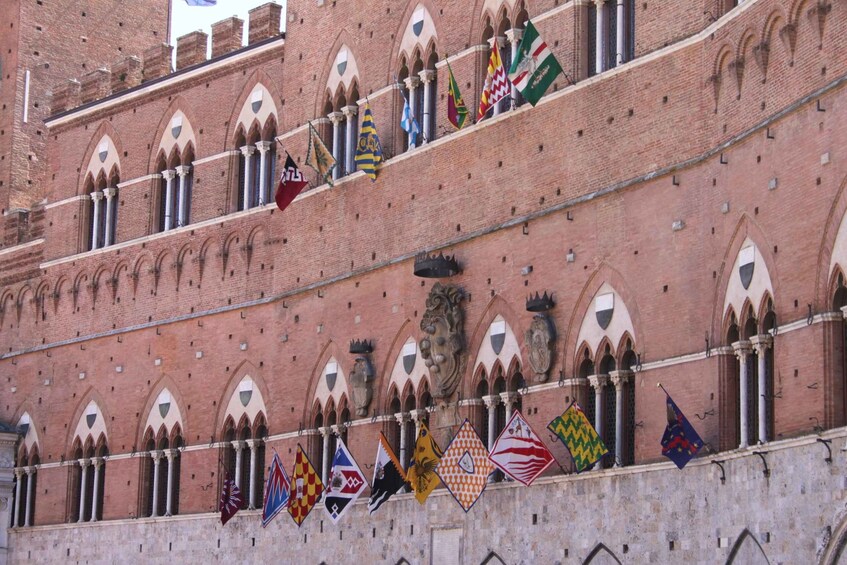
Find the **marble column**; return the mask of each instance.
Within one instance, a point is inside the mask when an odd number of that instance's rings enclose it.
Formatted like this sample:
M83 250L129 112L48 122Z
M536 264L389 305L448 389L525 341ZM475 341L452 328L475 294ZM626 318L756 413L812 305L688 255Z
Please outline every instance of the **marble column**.
M327 116L333 125L333 138L332 155L336 162L336 166L332 169L332 176L333 180L337 180L342 174L342 168L345 164L343 155L341 150L342 141L341 126L344 116L343 112L332 112Z
M91 250L95 250L99 248L100 229L101 227L100 220L101 208L103 196L103 192L97 191L90 194L93 201L93 211L91 239Z
M616 422L615 445L615 467L623 466L623 446L624 424L624 395L626 384L631 381L633 375L632 371L626 370L620 371L610 371L610 379L615 389L616 397Z
M422 116L422 123L421 140L420 144L424 144L432 141L435 137L433 124L434 122L433 101L436 95L435 88L435 82L437 75L436 70L422 70L419 74L424 94L423 103L423 107L419 112Z
M770 399L768 395L767 382L767 351L773 346L773 337L769 334L761 334L751 338L751 343L757 354L758 367L758 437L759 443L764 443L770 440L772 431L768 430L768 425L767 408Z
M104 462L102 458L98 457L91 460L94 467L93 484L93 491L91 503L91 509L90 522L98 522L97 513L98 502L100 497L100 478L101 468Z
M104 247L108 247L114 243L113 238L113 233L116 229L113 230L113 223L115 219L114 215L116 211L116 202L113 201L117 193L117 189L113 187L104 189L103 193L106 199L105 208L105 220Z
M248 508L252 510L256 508L256 483L257 461L258 440L249 439L245 441L250 450L250 469L249 486L250 484L249 495Z
M154 451L150 453L150 455L153 461L152 505L151 512L151 517L159 517L158 510L159 487L160 481L160 463L163 456L163 451Z
M164 231L170 231L173 227L173 188L174 190L173 182L176 174L176 170L166 170L162 172L162 176L165 180L165 192Z
M25 503L25 513L24 527L30 527L32 524L33 490L33 484L36 472L36 467L32 466L24 468L28 478L27 483L27 493Z
M164 454L167 460L168 471L167 474L166 497L166 509L165 516L172 516L173 514L174 473L174 468L176 457L178 457L178 451L175 449L164 450Z
M605 70L606 32L606 14L604 8L606 0L594 0L596 8L595 35L595 72L598 74Z
M246 145L240 148L241 152L244 157L244 168L243 173L244 177L243 190L243 211L251 208L253 204L251 200L253 174L252 167L252 156L256 150L255 146Z
M177 227L182 227L188 224L189 218L188 208L189 204L188 185L188 176L192 167L183 165L176 168L176 172L179 177L179 185L177 199L178 200L177 207L176 221Z
M268 157L272 146L272 142L262 141L255 144L260 154L259 164L260 166L259 175L258 206L265 206L268 202L269 191L268 178Z
M514 62L517 57L519 48L523 34L523 29L517 28L513 28L506 31L506 38L511 47L512 62ZM518 91L514 84L511 84L511 108L513 109L517 106ZM510 68L506 68L507 75Z
M739 387L740 391L739 400L739 408L740 448L745 448L749 446L748 382L749 377L747 360L752 351L752 347L749 341L745 340L733 343L733 348L740 364L739 371Z
M346 128L345 161L345 169L348 174L352 174L356 169L355 157L357 145L356 132L357 128L354 126L357 122L358 106L354 105L349 105L342 108L342 112L347 124Z
M90 463L90 459L80 459L78 462L81 469L80 487L79 508L79 512L78 523L84 523L85 507L87 484L87 468Z

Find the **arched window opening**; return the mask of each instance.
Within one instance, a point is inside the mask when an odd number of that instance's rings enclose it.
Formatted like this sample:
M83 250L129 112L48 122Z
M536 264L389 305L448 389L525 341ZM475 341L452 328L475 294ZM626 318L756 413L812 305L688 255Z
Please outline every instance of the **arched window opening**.
M76 459L74 467L78 466L79 472L74 471L71 482L73 496L69 502L73 505L69 514L72 522L95 522L101 519L103 514L103 509L106 463L109 454L107 444L103 436L96 446L90 435L83 447L78 447L73 454Z
M314 428L318 433L314 436L315 438L311 452L310 460L313 464L314 468L317 473L321 473L324 465L324 453L322 437L324 432L324 420L322 408L318 405L316 408L313 423Z
M358 103L359 93L357 81L354 79L346 90L344 84L339 84L337 90L333 96L328 95L327 115L332 127L332 134L330 139L331 151L336 163L332 173L334 181L356 171L355 155L359 128L358 117Z
M587 29L587 49L588 77L616 67L635 58L635 0L603 0L599 3L591 2L588 6Z
M157 170L161 178L158 199L158 219L157 226L159 232L164 232L191 224L191 208L193 185L193 172L194 148L190 143L180 155L177 147L173 148L167 160L161 155L157 162Z
M393 390L389 404L389 413L392 417L389 422L387 438L392 449L396 454L400 452L401 440L401 427L397 420L396 415L401 414L402 404L398 393L395 387Z

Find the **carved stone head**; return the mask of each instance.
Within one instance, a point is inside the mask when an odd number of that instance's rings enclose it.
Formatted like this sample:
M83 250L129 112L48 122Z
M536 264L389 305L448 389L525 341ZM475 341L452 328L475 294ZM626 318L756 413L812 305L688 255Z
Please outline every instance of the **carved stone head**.
M368 412L368 408L372 398L373 393L372 386L375 376L374 370L369 358L365 356L356 357L355 363L349 378L351 389L351 394L357 416L362 417L366 416Z
M461 302L464 297L462 290L455 286L435 283L426 302L426 310L421 321L420 328L426 335L420 342L420 353L430 373L430 379L433 386L432 395L436 398L448 398L456 389L460 379L464 361L463 353L464 349L463 314Z
M533 379L534 383L542 383L547 381L553 358L555 335L555 328L549 317L543 313L535 315L531 324L525 335L525 341L527 345L529 362L534 374Z

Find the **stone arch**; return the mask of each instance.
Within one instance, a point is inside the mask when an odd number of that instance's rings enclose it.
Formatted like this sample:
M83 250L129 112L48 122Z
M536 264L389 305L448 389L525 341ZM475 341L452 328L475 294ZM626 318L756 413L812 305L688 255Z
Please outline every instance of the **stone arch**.
M407 4L394 37L394 43L391 51L388 72L390 76L386 77L386 81L393 82L392 73L399 73L400 61L404 59L407 61L414 60L414 51L419 51L425 64L431 52L432 46L438 43L438 29L441 25L440 11L433 0L415 0ZM421 18L421 31L419 35L414 32L415 18Z
M85 182L89 175L92 180L97 177L99 172L110 170L116 163L120 163L120 157L123 151L122 141L117 131L109 121L103 121L91 137L78 168L76 195L85 194ZM108 156L102 162L99 157L99 150L105 141Z
M746 528L740 535L732 549L726 563L728 565L769 565L770 562L760 544L753 534Z
M174 430L178 428L184 438L188 438L187 433L191 430L187 427L185 417L187 413L185 402L175 382L168 376L163 376L154 383L141 411L136 435L137 441L142 442L149 428L155 431L164 426L169 437L173 435ZM170 406L163 417L159 407L164 392L168 393ZM144 445L140 442L139 447Z
M499 295L495 295L489 301L479 318L467 342L467 354L469 359L476 359L488 335L490 326L498 316L504 320L508 327L512 329L519 347L518 352L520 358L520 346L522 342L522 327L517 323L518 315L510 304ZM466 363L464 375L458 387L464 399L474 394L474 385L473 378L476 373L476 363ZM488 369L490 375L490 365Z
M847 557L847 511L843 510L835 517L838 522L837 527L833 529L820 560L820 565L838 565L844 562Z
M150 151L147 174L159 172L157 167L161 153L170 156L175 148L177 154L181 155L187 144L191 142L195 150L198 146L196 133L192 124L200 123L196 118L193 107L189 104L183 96L176 95L161 116L154 132L150 147L155 149ZM178 135L174 135L177 124L173 123L175 119L181 120Z
M608 547L601 543L598 543L583 562L583 565L621 565L621 561Z
M235 422L240 422L244 417L252 424L260 413L267 421L267 401L270 397L267 386L261 374L260 369L248 360L243 360L234 370L219 400L216 420L215 433L222 433L225 428L225 423L228 418Z
M830 286L838 269L847 270L847 177L844 177L833 200L828 217L824 225L823 235L818 255L818 265L815 286L815 303L816 309L824 309L828 307L828 301Z
M262 70L256 70L248 76L240 93L236 99L232 109L226 135L224 139L224 146L220 148L222 151L238 149L238 133L240 128L246 134L249 128L246 124L252 124L255 120L259 125L259 132L263 129L269 117L273 116L276 124L281 123L280 114L280 103L281 97L273 79L269 74ZM254 102L258 102L258 109L254 110ZM260 91L260 99L254 99Z
M323 352L315 366L310 383L310 394L307 398L311 405L317 404L322 407L325 417L329 412L326 407L330 405L339 406L342 398L351 396L347 379L347 373L343 368L343 361L349 356L331 341ZM334 371L335 377L330 378Z
M572 319L566 344L572 343L574 347L574 366L579 367L583 360L575 344L586 345L593 354L593 358L596 368L604 354L605 344L609 345L614 358L617 345L626 334L631 337L643 335L638 329L637 311L634 301L626 298L627 292L614 283L597 280L588 281L594 291L591 295L584 293L580 298L576 312L582 312L581 320ZM604 316L608 305L611 305L610 320L605 328L600 324L600 318ZM632 345L643 345L634 340Z
M393 383L401 391L407 382L411 382L416 391L420 391L422 383L429 378L429 373L420 354L418 343L419 336L410 319L406 319L401 325L393 339L383 364L383 370L378 374L374 389L374 398L371 405L380 406L385 402L385 396ZM414 354L414 361L409 363L411 370L407 372L404 359L408 354L409 358Z
M487 18L494 25L496 25L497 19L504 11L510 22L514 22L517 15L525 12L528 13L538 14L541 10L536 7L533 0L476 0L473 7L472 18L473 25L471 26L470 33L468 40L468 45L476 45L480 43L480 38L482 38Z
M39 450L42 445L40 440L39 433L33 414L36 414L35 407L30 400L25 400L17 409L11 421L16 423L18 430L23 425L28 424L27 433L20 440L20 446L18 446L30 455L34 450Z
M87 391L80 397L69 425L65 445L72 450L68 453L72 457L73 448L74 444L84 445L90 440L100 442L101 437L108 439L108 428L111 420L105 400L95 388L89 387ZM92 426L88 424L87 417L92 411L92 407L96 408L96 414Z

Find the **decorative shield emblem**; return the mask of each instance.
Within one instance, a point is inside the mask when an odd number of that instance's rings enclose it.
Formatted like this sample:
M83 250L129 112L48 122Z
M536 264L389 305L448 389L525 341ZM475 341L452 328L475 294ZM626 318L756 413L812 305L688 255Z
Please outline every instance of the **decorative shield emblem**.
M348 60L348 52L346 48L340 50L336 58L336 68L339 75L343 76L347 68Z
M464 453L457 463L458 467L468 474L474 474L475 469L473 457L471 455L467 450Z
M239 397L240 401L245 408L248 405L252 397L253 391L253 382L249 378L245 378L239 385Z
M254 113L258 113L258 112L262 106L263 100L263 90L259 89L254 91L251 97L251 108Z
M754 271L755 263L755 247L751 246L741 250L739 254L739 273L742 284L745 290L749 289Z
M597 322L603 330L607 329L612 319L614 308L614 293L607 293L597 297L595 301L595 310Z
M337 379L337 363L332 362L327 364L325 373L326 379L326 383L329 390L332 391L336 383Z
M97 410L96 406L92 403L88 407L86 411L86 422L90 430L95 423L97 418Z
M425 11L423 7L416 9L413 15L412 22L412 29L415 36L419 37L422 32L424 23L424 17Z
M169 392L165 390L159 396L158 400L158 404L159 412L162 418L166 417L169 411L171 398Z
M416 362L417 350L417 345L415 342L411 342L404 345L402 352L403 360L403 367L407 374L411 374L412 371Z
M495 354L499 355L505 343L506 331L506 326L505 321L500 320L492 323L490 327L490 341Z
M108 155L108 148L109 146L107 141L103 141L99 144L98 151L98 156L101 163L105 162Z
M176 140L180 135L182 130L183 120L181 116L177 116L172 119L171 130L172 135Z

